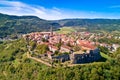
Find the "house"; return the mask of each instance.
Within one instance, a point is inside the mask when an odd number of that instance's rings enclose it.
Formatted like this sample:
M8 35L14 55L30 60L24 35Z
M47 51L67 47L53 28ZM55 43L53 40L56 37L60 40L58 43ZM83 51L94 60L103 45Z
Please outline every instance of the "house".
M49 50L53 52L53 53L59 49L58 47L51 45L47 46L49 47Z
M60 49L60 52L70 52L71 51L71 47L70 47L66 45L62 45Z
M116 44L113 44L112 47L112 51L116 51L117 49L118 47L119 49L120 45Z
M48 58L52 59L52 56L55 54L53 52L49 51L47 51L47 54Z

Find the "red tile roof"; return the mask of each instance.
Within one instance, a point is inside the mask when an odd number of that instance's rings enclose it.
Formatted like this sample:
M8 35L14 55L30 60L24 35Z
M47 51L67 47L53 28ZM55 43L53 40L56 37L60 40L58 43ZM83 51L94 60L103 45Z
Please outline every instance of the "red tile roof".
M63 45L60 47L65 48L70 50L71 48L71 47L64 45Z

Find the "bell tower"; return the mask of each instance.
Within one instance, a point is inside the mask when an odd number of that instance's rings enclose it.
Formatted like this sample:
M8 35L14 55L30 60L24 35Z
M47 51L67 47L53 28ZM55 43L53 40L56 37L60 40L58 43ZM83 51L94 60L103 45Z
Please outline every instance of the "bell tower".
M53 27L51 25L50 30L50 35L53 36Z

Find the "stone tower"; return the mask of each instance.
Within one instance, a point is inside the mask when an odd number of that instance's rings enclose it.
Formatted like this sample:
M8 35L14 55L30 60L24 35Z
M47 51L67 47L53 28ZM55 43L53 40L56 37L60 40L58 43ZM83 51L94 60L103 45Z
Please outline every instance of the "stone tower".
M53 36L53 27L51 25L50 30L50 35Z

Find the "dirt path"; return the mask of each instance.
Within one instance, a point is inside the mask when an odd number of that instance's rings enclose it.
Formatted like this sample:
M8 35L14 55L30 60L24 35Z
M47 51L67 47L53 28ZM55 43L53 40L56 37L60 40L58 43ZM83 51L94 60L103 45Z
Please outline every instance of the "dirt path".
M52 67L52 65L40 59L33 57L32 57L28 54L27 53L28 58L32 59L39 62L48 66Z

